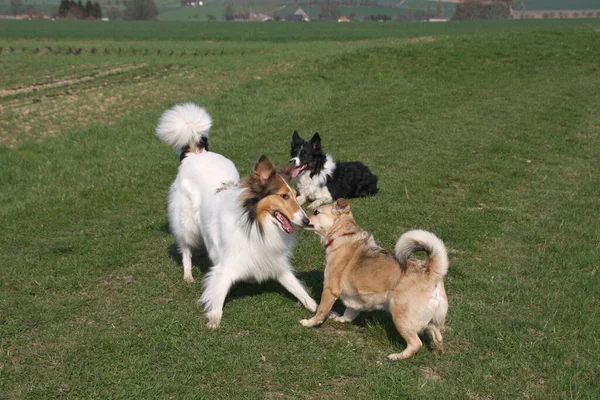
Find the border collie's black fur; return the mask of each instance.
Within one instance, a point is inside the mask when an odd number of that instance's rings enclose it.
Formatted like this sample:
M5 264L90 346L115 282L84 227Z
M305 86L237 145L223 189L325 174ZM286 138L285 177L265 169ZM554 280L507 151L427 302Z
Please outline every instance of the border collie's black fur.
M298 199L300 204L309 201L313 201L308 208L315 208L322 204L334 201L339 198L363 197L376 194L378 190L377 185L377 178L366 165L360 162L342 162L336 163L330 155L323 152L321 146L321 139L318 132L307 142L295 130L292 137L291 154L291 161L295 166L292 177L297 179Z

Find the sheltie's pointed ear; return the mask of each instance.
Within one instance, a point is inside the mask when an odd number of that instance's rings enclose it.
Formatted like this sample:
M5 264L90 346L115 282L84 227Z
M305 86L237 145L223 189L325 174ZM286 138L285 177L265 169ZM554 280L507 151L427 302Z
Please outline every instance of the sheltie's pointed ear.
M349 213L351 209L351 205L349 201L345 199L342 198L337 200L336 201L333 205L332 212L335 215L339 215L345 213Z
M321 148L321 140L320 136L318 132L316 132L310 140L310 142L313 148L314 149L316 150Z
M296 166L294 162L290 162L287 166L277 169L277 173L282 177L289 183L292 178L293 174L293 172L296 168Z
M264 184L273 176L274 176L276 172L274 167L270 160L263 154L255 165L253 169L253 176L257 179L259 183Z

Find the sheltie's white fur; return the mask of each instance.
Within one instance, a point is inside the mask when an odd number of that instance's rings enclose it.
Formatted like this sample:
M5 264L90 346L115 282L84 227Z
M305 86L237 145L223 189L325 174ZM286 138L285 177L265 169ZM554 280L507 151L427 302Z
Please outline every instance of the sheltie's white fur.
M225 298L230 288L235 282L253 280L260 282L270 279L276 279L311 311L316 311L316 304L295 276L289 261L295 241L294 229L289 222L299 225L308 224L308 218L296 201L295 191L264 156L259 160L250 177L242 182L233 162L221 155L207 150L211 119L204 109L194 104L177 105L164 113L157 128L157 136L180 152L182 159L177 176L170 189L168 210L171 229L181 253L184 272L184 281L193 282L191 257L193 248L204 245L214 265L204 278L202 297L198 300L204 305L208 320L207 327L214 329L220 325Z

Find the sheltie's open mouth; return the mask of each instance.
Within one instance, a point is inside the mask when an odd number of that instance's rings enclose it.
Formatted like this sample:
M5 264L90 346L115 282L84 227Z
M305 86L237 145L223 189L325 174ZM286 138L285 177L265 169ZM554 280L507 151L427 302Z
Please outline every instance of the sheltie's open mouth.
M283 229L286 233L290 234L294 233L294 228L291 222L285 215L280 212L276 210L273 213L273 215L280 224Z
M292 171L292 177L293 179L297 177L301 172L307 168L308 164L304 164L296 168Z

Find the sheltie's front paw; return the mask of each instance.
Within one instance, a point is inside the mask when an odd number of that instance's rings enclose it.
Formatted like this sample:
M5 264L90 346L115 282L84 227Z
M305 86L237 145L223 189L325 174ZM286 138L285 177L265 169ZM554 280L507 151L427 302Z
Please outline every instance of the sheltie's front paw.
M312 319L304 319L299 322L305 327L313 327L317 325L317 323L315 320L315 318L310 318Z
M209 317L207 324L206 322L206 326L209 330L213 330L219 328L221 319L219 318L213 317Z
M307 309L313 313L315 313L317 310L318 306L316 302L311 298L307 305L306 306Z
M195 280L191 274L189 275L184 275L184 278L183 278L185 282L190 283L196 282L195 281Z

